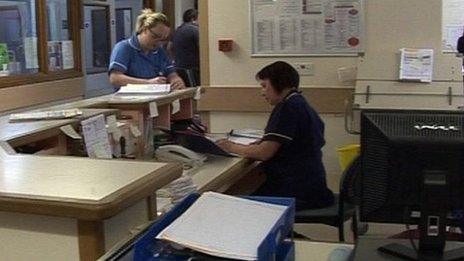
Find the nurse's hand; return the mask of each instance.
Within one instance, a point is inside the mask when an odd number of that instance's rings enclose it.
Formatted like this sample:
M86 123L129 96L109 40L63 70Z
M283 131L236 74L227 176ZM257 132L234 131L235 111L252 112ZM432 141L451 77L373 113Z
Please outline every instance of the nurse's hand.
M183 81L180 77L173 77L170 82L171 86L172 91L173 90L177 90L186 88L186 87Z
M216 142L216 143L219 147L228 152L230 152L234 143L226 139L221 139L217 141Z
M148 79L148 84L166 84L167 82L167 78L163 76L158 76L160 77L151 78L153 79Z

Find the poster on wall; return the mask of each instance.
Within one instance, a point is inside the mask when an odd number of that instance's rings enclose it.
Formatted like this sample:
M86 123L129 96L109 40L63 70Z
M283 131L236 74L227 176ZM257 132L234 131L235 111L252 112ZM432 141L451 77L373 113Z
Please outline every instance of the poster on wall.
M51 71L55 71L63 69L62 68L62 56L61 41L49 41L47 42L48 52L49 70Z
M35 69L39 68L38 61L38 38L36 37L28 37L24 38L24 45L25 57L26 69Z
M63 67L63 69L70 69L74 68L74 61L73 46L73 42L70 40L66 41L62 41L61 47L62 47Z
M315 55L347 54L351 55L363 52L364 32L364 25L363 4L362 0L250 0L252 39L252 55Z
M444 52L456 52L457 46L457 42L459 37L463 36L464 26L464 0L443 0L443 16L442 40L442 48Z

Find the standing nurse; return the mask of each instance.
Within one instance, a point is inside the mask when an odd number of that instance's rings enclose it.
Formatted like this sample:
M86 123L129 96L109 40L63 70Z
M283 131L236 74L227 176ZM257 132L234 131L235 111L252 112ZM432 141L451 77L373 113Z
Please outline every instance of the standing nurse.
M173 64L162 47L162 44L167 41L170 31L169 24L166 16L161 13L155 13L149 9L144 9L138 17L136 27L136 34L129 38L121 41L117 43L112 51L109 68L108 70L110 83L117 89L128 84L161 84L170 83L173 89L181 89L185 88L185 84L175 71Z

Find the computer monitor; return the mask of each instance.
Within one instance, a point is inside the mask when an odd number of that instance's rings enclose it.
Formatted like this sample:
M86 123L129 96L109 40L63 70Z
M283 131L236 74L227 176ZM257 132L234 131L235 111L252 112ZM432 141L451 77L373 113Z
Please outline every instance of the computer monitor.
M382 246L381 251L411 260L419 260L421 255L435 255L438 259L449 254L443 252L446 239L445 230L447 225L457 224L459 222L449 214L456 209L464 209L464 114L453 112L421 111L399 111L376 110L361 112L361 156L362 164L360 216L362 221L372 222L412 224L418 224L420 233L419 250L399 245ZM464 256L464 251L461 249L450 254Z

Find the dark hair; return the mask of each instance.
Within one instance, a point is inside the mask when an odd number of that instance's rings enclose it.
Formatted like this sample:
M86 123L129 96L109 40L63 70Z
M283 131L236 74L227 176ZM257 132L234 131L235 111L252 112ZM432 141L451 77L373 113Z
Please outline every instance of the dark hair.
M183 22L186 23L196 20L197 20L198 16L198 11L194 9L189 9L185 11L183 15Z
M278 61L266 66L259 71L256 75L256 79L261 80L269 79L272 86L273 86L277 93L282 93L283 90L287 89L294 88L298 89L299 85L299 75L295 68L289 64L282 61Z

